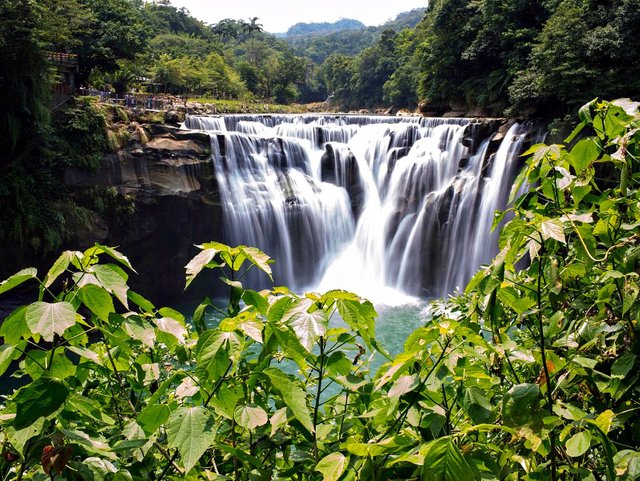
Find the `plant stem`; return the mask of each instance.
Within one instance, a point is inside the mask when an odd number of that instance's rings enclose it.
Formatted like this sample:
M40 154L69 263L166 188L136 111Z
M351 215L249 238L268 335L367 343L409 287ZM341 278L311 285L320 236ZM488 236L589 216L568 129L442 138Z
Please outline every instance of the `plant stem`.
M537 293L537 310L539 333L539 339L543 369L547 385L547 399L548 409L551 415L553 415L553 407L552 384L546 358L545 341L542 308L542 288L541 284L543 276L542 267L542 262L544 255L545 244L541 234L541 243L540 254L538 258ZM556 441L553 429L549 432L550 441L551 481L557 481Z
M321 336L319 340L320 352L320 364L318 378L318 383L315 402L313 420L313 428L314 426L313 438L314 456L317 463L319 460L319 456L317 444L317 425L318 415L320 403L320 399L322 388L325 354L324 350L325 348L325 342L324 337Z

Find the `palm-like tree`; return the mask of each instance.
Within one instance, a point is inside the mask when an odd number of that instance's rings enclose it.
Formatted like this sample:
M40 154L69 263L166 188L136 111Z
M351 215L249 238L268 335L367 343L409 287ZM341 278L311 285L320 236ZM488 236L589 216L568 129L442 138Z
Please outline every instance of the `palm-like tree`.
M243 22L243 28L246 33L251 37L252 36L254 32L262 32L263 30L263 25L259 23L258 22L259 18L258 17L254 17L249 20L249 23L245 22Z
M254 43L255 39L254 34L258 33L263 31L263 24L258 23L259 17L254 17L250 19L249 18L249 22L242 22L242 28L245 33L249 36L251 46L253 64L257 64L257 56L255 53L255 45Z

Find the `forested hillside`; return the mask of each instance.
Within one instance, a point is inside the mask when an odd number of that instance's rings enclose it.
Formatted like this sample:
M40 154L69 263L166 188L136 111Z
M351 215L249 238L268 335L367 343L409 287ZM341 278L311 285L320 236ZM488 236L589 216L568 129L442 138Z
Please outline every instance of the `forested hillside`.
M398 32L408 28L413 29L424 17L425 9L420 8L399 14L396 18L376 27L344 28L338 31L321 34L313 33L285 37L284 39L293 49L296 54L307 58L317 64L322 64L330 54L342 54L350 56L357 55L365 49L374 45L385 30L392 30Z
M334 22L328 22L298 23L290 27L284 35L287 37L309 35L319 35L346 30L354 30L361 29L366 27L363 23L358 20L352 19L344 19L344 18Z
M640 92L640 66L634 60L640 35L640 4L639 0L601 1L575 0L519 0L506 2L501 0L432 0L423 21L414 29L385 35L376 44L354 57L339 54L328 57L323 67L325 82L337 102L346 107L367 106L390 104L411 108L421 101L423 111L438 115L452 109L462 113L474 109L492 115L559 117L595 97L639 96Z

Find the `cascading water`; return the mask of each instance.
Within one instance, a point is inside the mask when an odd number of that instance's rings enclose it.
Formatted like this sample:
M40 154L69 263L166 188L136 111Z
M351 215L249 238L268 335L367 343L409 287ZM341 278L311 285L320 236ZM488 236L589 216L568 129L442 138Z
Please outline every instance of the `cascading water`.
M515 123L505 135L496 152L490 141L495 132L485 132L486 139L473 138L475 125L468 119L441 119L351 116L261 116L237 115L221 117L187 117L186 127L210 132L212 152L224 215L225 243L255 245L275 259L274 279L295 289L314 288L321 290L343 287L383 304L403 302L408 296L438 297L463 287L480 265L489 261L497 250L497 239L490 231L494 210L503 208L517 167L517 158L533 129Z

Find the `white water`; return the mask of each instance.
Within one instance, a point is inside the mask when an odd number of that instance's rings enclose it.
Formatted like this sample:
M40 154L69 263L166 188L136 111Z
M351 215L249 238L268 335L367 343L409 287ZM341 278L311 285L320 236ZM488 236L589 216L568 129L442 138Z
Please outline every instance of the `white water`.
M347 116L228 116L224 117L188 117L187 127L211 132L212 155L224 213L224 242L257 246L275 259L274 274L276 282L300 290L309 288L322 291L335 288L349 289L382 305L406 304L416 297L443 296L463 287L476 270L497 252L497 240L490 230L494 210L503 208L517 167L517 157L529 132L517 123L509 130L495 155L487 158L489 138L473 143L477 146L473 152L462 143L469 120ZM260 285L260 279L254 278L250 282Z

